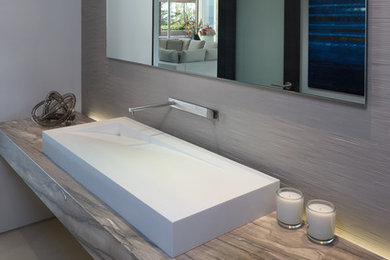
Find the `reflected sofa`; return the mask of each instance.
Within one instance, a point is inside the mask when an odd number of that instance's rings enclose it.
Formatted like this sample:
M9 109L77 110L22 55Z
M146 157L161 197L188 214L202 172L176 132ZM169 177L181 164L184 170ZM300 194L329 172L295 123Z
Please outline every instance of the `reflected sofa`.
M216 77L217 75L217 55L218 51L216 42L208 42L197 40L183 39L159 39L158 67L195 74Z

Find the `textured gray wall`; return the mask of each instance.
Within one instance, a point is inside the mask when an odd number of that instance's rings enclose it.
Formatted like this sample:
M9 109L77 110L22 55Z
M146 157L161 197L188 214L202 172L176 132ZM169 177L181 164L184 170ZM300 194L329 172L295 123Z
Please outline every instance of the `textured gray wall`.
M81 0L2 0L0 10L0 121L10 120L29 117L33 106L43 99L50 90L57 90L62 93L67 92L74 92L78 98L78 108L81 108L81 18ZM52 216L51 212L45 206L1 158L0 165L0 232L2 232L32 223Z
M390 4L389 0L370 0L369 16L368 108L357 107L310 98L303 96L221 80L207 79L114 60L105 59L105 0L83 0L83 113L101 119L127 115L128 107L164 101L170 96L220 110L221 119L214 123L183 112L165 109L152 110L136 113L136 119L150 125L252 167L266 172L280 179L283 184L302 189L307 199L315 197L332 201L337 205L339 233L352 234L357 239L370 242L390 258L390 222L390 90Z
M2 0L0 14L0 100L0 120L4 121L27 117L30 113L33 106L43 99L49 91L56 90L62 93L67 92L74 92L80 101L81 94L81 14L81 0L69 0L65 1L59 0ZM78 102L78 108L82 109L80 103Z

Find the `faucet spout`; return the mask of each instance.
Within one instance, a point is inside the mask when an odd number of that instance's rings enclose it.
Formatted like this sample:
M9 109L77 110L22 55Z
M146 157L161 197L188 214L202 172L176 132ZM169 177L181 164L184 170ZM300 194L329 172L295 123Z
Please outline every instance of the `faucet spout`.
M168 106L171 106L177 104L173 101L168 101L170 102L159 104L154 104L142 106L131 108L129 108L129 112L131 116L134 116L134 114L136 111L147 110L145 109L156 108Z

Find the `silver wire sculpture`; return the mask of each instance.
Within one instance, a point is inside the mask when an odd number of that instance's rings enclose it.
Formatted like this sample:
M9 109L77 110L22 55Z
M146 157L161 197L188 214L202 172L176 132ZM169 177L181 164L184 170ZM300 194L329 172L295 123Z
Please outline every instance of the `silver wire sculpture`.
M65 122L66 125L70 125L75 118L74 110L76 103L76 99L75 94L69 93L62 95L56 91L52 91L47 94L45 99L37 104L33 109L31 113L31 117L33 121L39 125L47 127L57 126Z

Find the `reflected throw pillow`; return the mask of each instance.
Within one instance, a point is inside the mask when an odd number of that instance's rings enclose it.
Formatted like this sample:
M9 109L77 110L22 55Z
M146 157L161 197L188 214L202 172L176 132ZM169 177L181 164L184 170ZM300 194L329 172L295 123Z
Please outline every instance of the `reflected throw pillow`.
M167 42L167 49L172 50L181 51L183 47L183 41L181 40L173 39L169 39Z
M169 40L165 39L159 39L159 48L166 49L167 49L167 41Z
M199 49L197 50L190 50L184 51L182 52L180 62L182 63L186 63L203 61L205 60L206 50L204 49Z
M203 48L205 44L205 41L193 40L192 39L189 45L188 50L198 50Z
M159 57L160 61L164 61L168 62L177 63L179 62L179 58L178 53L176 50L170 50L160 49L159 52Z
M182 50L188 50L191 40L192 39L183 39L185 40L181 40L183 41L183 45Z

